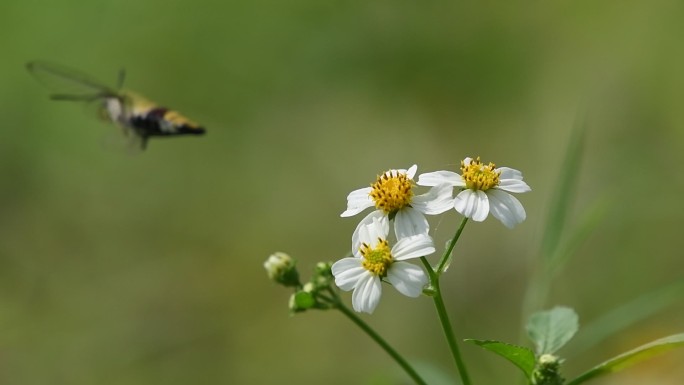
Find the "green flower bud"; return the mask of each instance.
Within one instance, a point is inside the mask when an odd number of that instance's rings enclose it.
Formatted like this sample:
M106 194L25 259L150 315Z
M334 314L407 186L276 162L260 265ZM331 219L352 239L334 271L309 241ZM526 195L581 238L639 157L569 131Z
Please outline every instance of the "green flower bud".
M563 361L560 358L551 354L543 354L537 359L537 363L532 375L532 385L561 385L565 382L564 378L560 375L560 365Z
M303 312L315 306L316 306L316 301L312 293L304 291L299 291L291 295L289 302L289 308L291 313Z
M320 262L315 265L313 276L312 276L310 282L314 287L309 291L316 291L324 289L329 288L334 280L331 269L332 263L330 262Z
M332 274L331 268L332 266L332 262L318 262L315 267L314 271L316 275L330 277L334 276Z

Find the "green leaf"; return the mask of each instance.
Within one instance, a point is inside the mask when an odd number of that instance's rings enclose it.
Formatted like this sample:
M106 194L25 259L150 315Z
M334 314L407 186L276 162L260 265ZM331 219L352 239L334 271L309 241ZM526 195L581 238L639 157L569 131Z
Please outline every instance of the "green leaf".
M537 312L532 315L527 325L527 331L529 336L536 345L537 355L548 354L553 354L570 340L577 331L579 326L578 317L573 309L566 307L554 307L552 310Z
M646 344L611 359L595 367L567 383L567 385L576 385L601 375L619 371L639 362L643 361L656 355L664 352L684 345L684 333L681 333L663 338Z
M465 341L470 342L493 352L508 360L521 369L529 380L531 378L536 362L534 353L528 348L502 342L493 340L486 340L466 339Z

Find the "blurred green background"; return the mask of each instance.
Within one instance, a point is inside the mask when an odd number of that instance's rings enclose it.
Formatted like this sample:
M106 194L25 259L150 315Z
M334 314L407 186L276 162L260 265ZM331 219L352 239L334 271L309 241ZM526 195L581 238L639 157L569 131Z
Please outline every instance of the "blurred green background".
M339 313L317 311L289 318L287 308L288 292L268 280L261 264L272 251L282 250L297 258L304 276L317 261L338 259L348 251L351 233L360 217L340 219L349 191L368 185L383 170L419 164L419 173L456 167L465 155L522 170L533 191L520 197L529 219L511 231L493 219L467 227L443 286L458 336L516 342L520 333L521 303L539 252L546 217L577 111L587 110L587 136L569 228L600 198L608 202L606 215L554 282L548 303L574 307L586 325L611 308L683 278L684 108L684 2L664 0L645 1L473 2L447 1L165 1L5 0L0 5L0 101L3 128L0 147L0 384L45 384L406 384L396 364ZM127 68L127 86L204 124L208 130L206 137L152 140L145 154L131 155L102 147L102 141L117 129L96 119L78 105L48 101L47 91L25 72L24 62L45 59L73 66L112 83L120 67ZM375 315L364 318L410 359L455 376L430 299L409 300L387 287ZM673 302L588 351L572 354L572 343L559 353L569 359L564 371L569 378L605 359L653 339L684 331L684 299ZM684 378L683 352L677 351L595 384L681 384ZM511 384L518 374L514 366L470 344L462 348L477 384ZM455 212L432 220L437 244L443 244L459 221Z

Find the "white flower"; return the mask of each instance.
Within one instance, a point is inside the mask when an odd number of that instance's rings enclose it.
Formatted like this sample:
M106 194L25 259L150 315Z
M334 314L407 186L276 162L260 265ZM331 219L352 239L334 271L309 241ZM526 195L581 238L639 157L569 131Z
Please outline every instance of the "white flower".
M360 228L373 222L374 218L382 218L383 222L393 218L395 234L398 239L419 234L428 234L429 226L424 214L433 215L442 213L453 207L452 188L450 184L437 184L423 195L414 195L413 188L415 184L413 178L418 167L414 165L407 170L401 169L392 169L379 176L371 186L353 191L347 197L348 202L347 209L340 216L345 217L353 216L374 205L378 209L372 212L361 221L354 233L354 238L358 238L358 233Z
M353 290L352 304L355 311L360 312L372 313L378 304L381 296L382 287L381 282L386 281L393 285L400 293L410 297L418 297L428 282L428 277L422 268L404 261L435 253L435 249L431 238L425 234L420 234L400 239L390 250L387 238L389 230L388 223L380 218L374 218L371 224L365 225L360 228L358 237L353 244L353 257L344 258L332 264L332 272L335 277L335 283L344 291Z
M520 171L506 167L497 168L492 162L487 165L482 164L479 157L474 160L468 157L461 162L462 175L449 171L440 171L423 174L419 176L418 184L425 186L434 186L446 183L452 186L463 188L454 199L454 208L464 216L479 222L484 220L490 213L507 227L511 228L525 220L526 213L521 203L507 192L520 193L531 191L530 187L523 181L523 177Z

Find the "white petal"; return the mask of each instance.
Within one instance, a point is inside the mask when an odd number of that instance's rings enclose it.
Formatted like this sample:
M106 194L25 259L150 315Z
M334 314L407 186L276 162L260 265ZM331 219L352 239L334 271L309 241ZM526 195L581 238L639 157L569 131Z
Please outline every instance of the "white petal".
M480 222L485 220L489 212L489 204L487 196L483 191L467 189L460 192L456 197L454 201L454 209L466 217Z
M408 170L404 169L390 169L384 173L385 176L390 177L395 177L399 175L400 174L407 174L408 172Z
M394 219L394 223L395 235L397 239L419 234L428 234L429 230L429 225L424 215L419 211L411 207L406 207L398 211Z
M378 221L382 227L385 234L389 234L389 219L382 210L376 210L364 217L357 226L352 236L352 252L358 257L360 257L359 250L363 242L369 244L372 242L377 242L377 237L372 238L367 226L371 225L376 221Z
M372 217L372 223L366 226L367 230L368 242L374 249L380 239L386 240L388 236L389 230L389 221L386 216L379 216L375 215L377 216Z
M516 193L522 193L531 191L531 189L524 181L515 179L500 179L499 185L496 188L506 191Z
M474 158L469 157L465 157L467 158L464 158L463 162L465 166L466 166L470 165L473 159Z
M372 313L379 302L382 290L380 278L369 273L359 280L352 295L352 304L355 311L359 312Z
M332 272L335 277L335 284L343 290L346 291L353 289L361 277L369 272L361 266L362 260L358 258L343 258L333 264L331 268Z
M436 215L447 211L453 207L453 187L449 184L439 184L439 185L432 187L427 193L413 197L411 202L411 206L422 213L430 215Z
M499 171L501 172L500 177L500 179L513 179L522 180L523 178L522 172L518 170L507 167L499 167L501 168L496 168L495 171Z
M453 186L464 187L465 183L460 175L454 172L450 171L438 171L426 173L419 175L417 184L423 186L435 186L440 184L447 183Z
M501 172L499 185L495 187L505 191L516 193L522 193L531 191L531 188L523 181L523 177L521 172L511 168L503 167L496 169L496 170Z
M400 293L413 298L420 296L424 287L428 282L428 278L423 269L418 266L404 262L394 262L388 272L387 279Z
M417 171L417 165L413 164L406 172L406 174L409 179L413 179L414 178Z
M347 209L341 215L341 217L347 217L355 215L366 209L366 208L374 206L374 203L372 199L369 194L372 190L371 187L364 188L353 191L348 195L347 200Z
M526 213L521 203L513 196L501 190L492 189L487 192L489 198L491 211L493 216L501 221L506 227L511 228L524 221L526 217Z
M393 246L391 252L394 259L398 261L421 257L429 255L435 252L435 249L433 241L431 237L425 234L420 234L414 236L402 238Z

